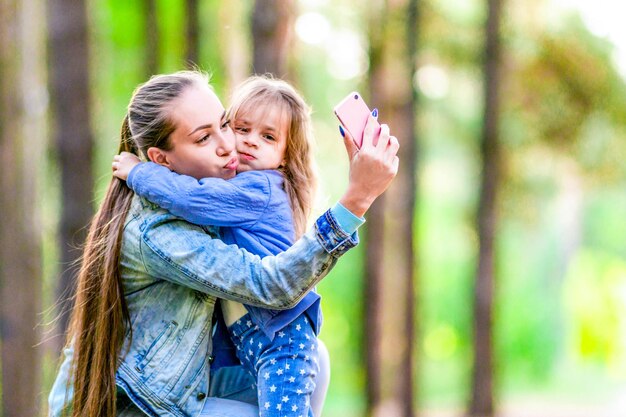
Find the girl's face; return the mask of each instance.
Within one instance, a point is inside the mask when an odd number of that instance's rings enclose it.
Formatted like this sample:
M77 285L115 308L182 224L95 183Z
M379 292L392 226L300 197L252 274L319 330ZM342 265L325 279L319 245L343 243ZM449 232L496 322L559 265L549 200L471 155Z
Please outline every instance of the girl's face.
M176 127L170 137L172 148L167 151L162 151L167 162L163 164L177 173L191 176L199 179L209 177L228 179L235 176L238 164L238 160L235 148L235 138L232 130L226 120L224 108L215 93L206 85L194 85L187 88L180 97L172 103L170 116Z
M232 122L236 137L236 145L239 156L239 165L238 172L258 170L276 169L285 164L285 155L288 132L288 118L278 105L268 109L257 106L254 110L240 112Z

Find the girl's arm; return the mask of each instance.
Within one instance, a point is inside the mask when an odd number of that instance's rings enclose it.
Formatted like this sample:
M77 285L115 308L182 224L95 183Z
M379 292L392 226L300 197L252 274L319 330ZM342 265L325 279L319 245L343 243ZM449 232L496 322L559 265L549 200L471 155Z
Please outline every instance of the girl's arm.
M127 185L137 194L166 209L175 215L195 224L205 226L211 225L216 226L245 227L253 225L265 210L270 200L270 181L267 173L260 171L252 171L241 173L229 181L218 178L206 178L199 180L189 176L177 174L165 167L151 162L137 164L130 172L127 179Z

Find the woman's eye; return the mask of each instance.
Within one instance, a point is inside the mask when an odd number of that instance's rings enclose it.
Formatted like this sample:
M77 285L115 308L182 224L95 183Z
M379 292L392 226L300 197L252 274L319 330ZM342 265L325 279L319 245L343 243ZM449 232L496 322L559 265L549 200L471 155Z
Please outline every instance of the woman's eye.
M196 143L202 143L206 141L210 138L210 135L206 134L208 135L205 135L198 139Z
M222 124L221 129L223 130L227 128L230 123L230 120L227 120Z

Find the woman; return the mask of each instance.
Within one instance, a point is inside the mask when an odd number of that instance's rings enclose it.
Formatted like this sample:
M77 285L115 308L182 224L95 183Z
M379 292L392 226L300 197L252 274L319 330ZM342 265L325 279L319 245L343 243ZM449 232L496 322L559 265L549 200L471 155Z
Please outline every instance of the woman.
M214 232L187 223L132 193L122 181L114 178L91 225L83 255L66 354L49 399L51 415L93 416L115 417L118 405L127 403L152 416L184 416L209 415L212 402L205 400L210 389L209 372L212 320L216 299L222 298L260 307L283 309L292 307L323 278L340 256L357 243L356 231L365 212L377 196L384 192L397 171L397 140L389 136L388 129L382 129L377 146L373 146L374 128L372 123L361 149L357 150L349 137L344 140L350 159L350 181L346 192L338 204L318 219L315 226L287 251L275 257L259 258L233 246L225 246ZM235 141L220 101L208 85L206 78L195 71L154 77L135 91L122 126L120 150L135 153L180 173L200 178L213 176L228 179L235 175ZM246 415L238 409L233 415Z

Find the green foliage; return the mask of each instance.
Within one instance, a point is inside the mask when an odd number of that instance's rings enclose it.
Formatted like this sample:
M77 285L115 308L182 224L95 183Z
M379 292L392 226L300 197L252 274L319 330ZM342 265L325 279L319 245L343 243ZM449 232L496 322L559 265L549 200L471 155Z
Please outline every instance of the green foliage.
M504 148L504 172L499 200L500 227L498 231L495 324L497 379L503 399L523 391L567 391L570 399L585 394L584 379L599 380L597 390L623 379L626 362L623 352L626 224L623 220L626 145L623 140L626 117L626 87L611 61L612 46L590 34L578 19L565 20L562 29L554 30L538 22L531 28L516 14L506 20L501 137ZM419 65L435 65L447 76L448 92L442 97L431 97L420 91L418 136L421 144L418 211L419 285L417 311L421 332L418 342L420 401L426 407L463 406L469 389L472 351L472 291L478 245L474 222L480 167L478 147L482 113L481 63L485 6L481 1L433 0L422 4L419 41ZM119 128L134 87L148 77L145 67L145 16L140 2L97 0L90 3L92 51L93 125L97 139L95 196L101 196L110 179L110 163L119 143ZM333 32L327 44L315 45L295 42L293 80L313 108L321 182L321 210L336 201L345 186L347 165L331 107L350 90L368 91L363 71L351 79L335 79L332 70L335 35L341 30L356 37L365 51L368 9L364 4L344 0L333 2L301 2L302 12L315 11L327 19ZM362 300L363 248L346 255L319 287L326 319L321 336L329 348L334 369L327 407L329 415L359 415L364 405L363 312L368 300ZM200 2L200 68L211 71L213 84L225 103L231 81L225 59L232 31L243 31L246 40L252 2L234 3L209 0ZM185 68L184 53L183 1L159 0L158 5L160 37L159 71L168 72ZM50 179L45 221L45 274L54 274L54 222L56 183ZM573 212L579 213L569 224L560 221ZM509 9L515 11L527 3L515 2ZM235 52L248 56L250 49L243 48Z

